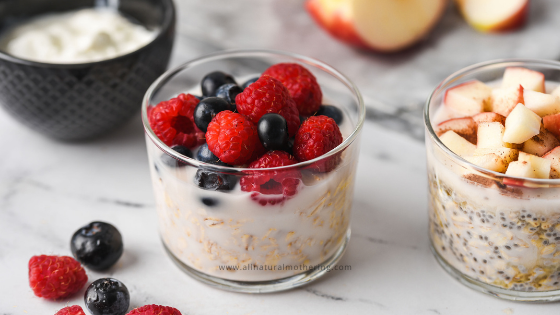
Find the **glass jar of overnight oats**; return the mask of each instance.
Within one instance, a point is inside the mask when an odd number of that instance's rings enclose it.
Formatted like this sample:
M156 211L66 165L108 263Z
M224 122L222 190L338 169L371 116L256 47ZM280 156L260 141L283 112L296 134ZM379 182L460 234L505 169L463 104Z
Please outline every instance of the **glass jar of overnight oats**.
M353 198L355 175L359 152L359 138L365 115L365 109L359 92L349 80L333 68L318 61L298 55L269 51L234 51L219 53L196 59L166 73L151 86L144 99L142 114L146 136L151 175L157 204L157 213L161 238L167 253L180 268L195 279L226 290L255 293L286 290L309 283L327 272L342 257L350 236L350 217ZM282 167L266 168L266 172L275 172L274 178L284 177L298 180L296 193L287 199L282 195L243 191L240 183L258 173L260 169L237 168L204 163L174 151L156 136L148 121L147 108L183 93L201 94L199 81L209 72L220 71L230 74L239 82L258 76L270 66L279 63L298 63L313 73L322 89L324 104L331 104L342 110L343 118L339 125L344 141L330 152L313 160ZM200 187L199 176L219 176L228 189ZM323 165L330 165L326 173Z
M425 111L427 163L429 187L429 227L432 249L436 258L446 271L465 285L479 291L505 299L521 301L560 301L560 179L537 179L519 178L488 170L470 163L453 152L444 145L434 130L436 125L443 120L456 117L443 108L444 93L450 88L471 80L479 80L490 86L498 85L507 67L521 67L541 72L546 76L546 91L551 92L560 78L560 63L552 61L522 60L503 60L483 63L466 68L450 76L439 85L428 100Z

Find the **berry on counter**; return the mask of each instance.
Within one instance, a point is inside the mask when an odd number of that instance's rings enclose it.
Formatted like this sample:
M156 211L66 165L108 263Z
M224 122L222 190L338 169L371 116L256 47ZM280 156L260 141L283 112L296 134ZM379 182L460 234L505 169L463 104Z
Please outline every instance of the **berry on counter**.
M231 165L242 165L250 162L254 160L265 151L259 139L256 126L246 117L241 114L228 111L222 111L215 116L208 126L206 137L209 149L222 161Z
M114 265L121 256L123 252L123 243L121 234L113 225L103 222L92 222L78 229L71 238L71 250L75 258L87 268L98 271L107 269Z
M194 114L194 121L197 127L201 130L205 132L207 131L208 125L212 120L218 113L223 111L232 109L230 103L226 100L222 98L216 97L209 97L199 102L195 109Z
M256 82L252 84L236 97L236 103L238 112L248 117L253 123L257 124L259 120L264 114L271 113L275 113L279 114L285 118L288 124L289 135L294 136L300 125L299 114L295 103L288 91L280 81L269 76L261 76Z
M29 262L29 280L30 286L36 296L51 299L56 299L69 296L79 291L86 283L88 278L82 266L76 260L71 257L65 256L55 256L41 255L32 257Z
M161 157L162 162L168 166L171 167L182 167L187 165L186 163L179 161L172 157L164 153ZM175 145L170 148L177 152L181 154L190 158L193 158L193 154L191 150L189 148L179 145Z
M245 176L241 178L240 184L243 191L254 192L258 192L265 195L282 195L278 198L264 198L260 199L253 196L253 198L259 201L262 205L271 204L275 204L295 195L297 191L301 178L301 173L296 169L291 169L287 170L261 170L251 171L250 176ZM283 151L269 151L257 160L250 164L249 168L253 169L257 168L260 169L293 165L299 162L293 156Z
M220 173L210 170L202 169L198 169L195 176L195 183L201 188L206 190L221 191L226 192L232 190L235 186L237 182L237 176Z
M215 155L209 150L208 146L209 145L205 143L199 148L197 152L196 159L202 162L208 163L216 165L226 166L230 166L229 165L223 162Z
M318 111L322 101L322 91L314 75L308 70L299 64L291 63L280 63L269 67L262 75L268 75L279 80L287 89L295 102L299 113L308 116Z
M190 94L181 94L177 97L166 101L161 102L150 110L149 119L150 126L158 138L164 142L167 146L178 145L182 145L189 148L193 148L204 143L204 133L195 126L193 116L195 108L199 102L197 98Z
M81 307L77 305L72 305L74 306L68 306L58 311L55 315L86 315Z
M147 305L140 307L133 310L126 315L182 315L180 311L172 307L167 306L155 305Z
M219 71L215 71L206 75L201 82L201 87L203 95L207 97L216 95L216 92L220 86L224 85L229 83L236 84L234 78L230 75Z
M90 284L86 291L84 298L86 308L94 315L125 315L128 310L130 299L129 291L123 283L118 280L111 278L101 278Z
M265 149L270 150L286 150L288 143L288 127L286 121L281 115L277 114L270 113L262 116L259 121L257 127L259 138Z
M332 118L339 126L343 121L343 114L341 110L338 107L330 105L321 105L321 106L315 115L318 116L322 115L325 116Z
M241 89L246 89L247 87L255 82L259 79L259 77L255 77L253 78L252 78L244 82L241 87L243 88Z
M342 143L343 138L339 128L334 119L326 116L311 116L301 126L296 136L293 150L296 157L300 162L311 160L327 153ZM316 164L320 172L327 172L333 169L338 162L339 155Z
M236 96L244 90L242 88L235 84L230 83L221 86L218 89L215 96L223 99L230 103L231 105L235 105L235 100Z

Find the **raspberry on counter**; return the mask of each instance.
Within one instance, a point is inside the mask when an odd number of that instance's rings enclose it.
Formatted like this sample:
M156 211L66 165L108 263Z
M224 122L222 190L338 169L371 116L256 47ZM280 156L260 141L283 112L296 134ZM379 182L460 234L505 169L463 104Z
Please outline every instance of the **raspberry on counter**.
M56 313L54 314L57 315L86 315L81 307L77 305L72 305L74 306L70 306L63 308Z
M36 296L51 299L56 299L69 296L79 291L86 283L88 278L82 266L76 260L71 257L65 256L55 256L41 255L32 257L29 262L29 280L30 286Z
M147 305L140 307L133 310L126 315L182 315L180 311L172 307L167 306L155 305Z

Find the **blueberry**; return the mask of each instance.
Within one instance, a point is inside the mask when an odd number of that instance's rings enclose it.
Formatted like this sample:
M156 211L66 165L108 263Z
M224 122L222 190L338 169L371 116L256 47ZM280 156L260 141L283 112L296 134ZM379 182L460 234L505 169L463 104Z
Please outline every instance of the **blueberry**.
M199 149L196 156L196 159L203 162L212 164L217 165L225 166L229 166L229 165L219 160L219 158L210 151L207 143L204 143Z
M288 140L288 129L286 119L278 114L270 113L262 116L258 123L257 129L259 138L264 147L268 150L285 150L287 146Z
M122 315L126 314L130 303L130 297L129 292L125 285L117 279L109 278L101 278L90 284L85 293L84 298L86 308L94 315Z
M216 94L217 89L221 86L225 84L230 83L236 84L235 80L231 75L218 71L207 74L202 80L201 83L201 87L203 96L212 96Z
M113 265L121 256L123 252L123 246L122 237L119 231L111 224L103 222L92 222L77 230L73 235L71 241L71 250L74 257L83 265L90 269L99 271L107 269Z
M250 85L255 82L259 79L259 77L255 77L251 79L250 79L243 83L242 88L244 89L248 87Z
M215 206L219 204L219 200L214 198L206 197L202 197L201 200L202 203L207 206L211 207Z
M206 190L221 191L228 191L232 190L235 186L237 182L237 176L225 174L205 169L198 169L195 178L195 183L201 188Z
M172 157L164 153L161 157L162 162L168 166L171 167L182 167L187 165L186 163L179 161ZM189 148L179 145L175 145L170 148L181 154L190 158L194 157L192 152Z
M219 112L232 109L229 102L221 98L215 97L209 97L199 102L195 108L194 115L194 121L197 127L204 132L206 132L208 125L211 121Z
M207 97L203 96L196 96L195 94L195 96L198 100L202 100Z
M343 116L342 111L338 108L334 106L330 105L322 105L318 111L317 111L316 115L323 115L331 118L335 120L335 121L339 126L341 124L343 120Z
M217 91L215 96L224 99L230 103L230 104L235 105L235 97L243 91L240 87L235 84L228 83L219 87Z

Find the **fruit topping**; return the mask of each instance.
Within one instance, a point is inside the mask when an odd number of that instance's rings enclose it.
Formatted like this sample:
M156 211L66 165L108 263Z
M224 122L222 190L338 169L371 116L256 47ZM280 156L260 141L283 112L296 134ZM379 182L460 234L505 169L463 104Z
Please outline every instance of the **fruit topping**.
M41 255L32 257L29 262L29 283L31 288L36 296L51 299L57 299L67 297L79 291L86 283L88 278L82 266L76 260L71 257L65 256L55 256Z
M71 250L75 258L87 268L98 271L107 269L114 265L121 256L123 252L123 243L121 234L113 225L103 222L92 222L77 230L72 237L71 242Z
M337 124L332 118L325 116L313 116L305 120L298 131L296 136L293 150L296 157L300 162L311 160L321 156L337 147L343 140L341 133ZM338 155L318 163L317 167L320 172L327 172L333 169L338 162Z
M259 121L257 127L258 135L261 142L265 149L270 150L283 150L287 149L289 136L288 135L288 128L286 120L279 114L270 113L262 116Z
M560 139L560 114L554 114L556 115L551 115L543 117L543 121L544 127L558 138Z
M197 152L196 159L202 162L208 163L211 164L225 166L229 166L229 165L223 162L215 155L209 150L207 142L201 146Z
M343 121L343 117L344 117L342 112L338 107L330 105L321 105L321 106L315 115L318 116L322 115L325 116L329 117L335 120L335 122L340 126Z
M557 97L552 95L534 91L530 90L524 90L524 104L526 107L542 117L544 116L556 114L560 113L560 99Z
M445 133L439 137L443 144L456 154L462 157L469 156L473 154L475 149L476 149L476 145L473 144L453 131L451 130Z
M96 315L125 315L128 309L130 302L130 297L128 289L123 283L116 279L110 278L101 278L90 284L86 291L84 298L85 305L91 314Z
M508 67L505 71L502 82L502 88L515 87L522 85L524 89L530 90L543 93L545 92L545 78L544 74L536 71L524 68L516 67Z
M234 78L230 75L220 71L216 71L208 74L201 80L201 88L203 95L207 97L211 96L215 96L218 88L224 85L229 83L236 84Z
M227 110L232 110L232 106L228 101L223 98L215 97L209 97L199 102L195 109L194 114L194 121L196 125L201 131L206 132L209 124L216 115L220 112Z
M77 305L72 305L74 306L68 306L58 311L55 315L86 315L81 307Z
M259 79L259 77L255 77L253 78L252 78L244 82L241 87L242 87L243 91L245 89L250 85L255 82Z
M473 144L477 144L477 126L474 120L470 117L465 117L463 118L457 118L444 121L439 124L434 128L434 132L439 136L440 136L451 130L463 137Z
M503 138L504 142L520 144L539 134L541 127L541 117L525 107L523 104L518 104L512 112L507 116Z
M147 305L140 307L133 310L126 315L182 315L180 311L172 307L167 306L155 305Z
M467 115L472 115L484 112L488 106L492 92L491 88L485 84L477 80L473 80L456 86L451 88L446 91L444 99L444 104L450 108L460 113Z
M504 116L508 116L513 109L519 104L524 104L524 88L520 85L492 90L491 103L490 110Z
M235 84L229 83L219 87L217 91L216 92L216 97L221 98L227 101L233 107L229 110L235 111L235 99L237 95L243 91L243 89L237 85Z
M194 180L196 185L203 189L208 190L227 192L228 191L233 190L237 182L237 177L234 175L226 174L215 171L208 169L198 169L195 176Z
M164 153L161 157L162 162L168 166L171 167L183 167L187 165L186 163L179 161L172 157ZM188 148L184 146L178 145L173 145L175 146L171 146L171 149L187 157L191 158L194 156L193 155L192 151Z
M555 179L560 179L560 147L556 147L556 148L552 150L543 156L543 158L548 160L551 161L551 167L550 178Z
M491 112L482 112L484 113L480 113L473 116L472 117L476 124L479 124L485 122L498 122L505 126L505 123L506 117L497 113Z

